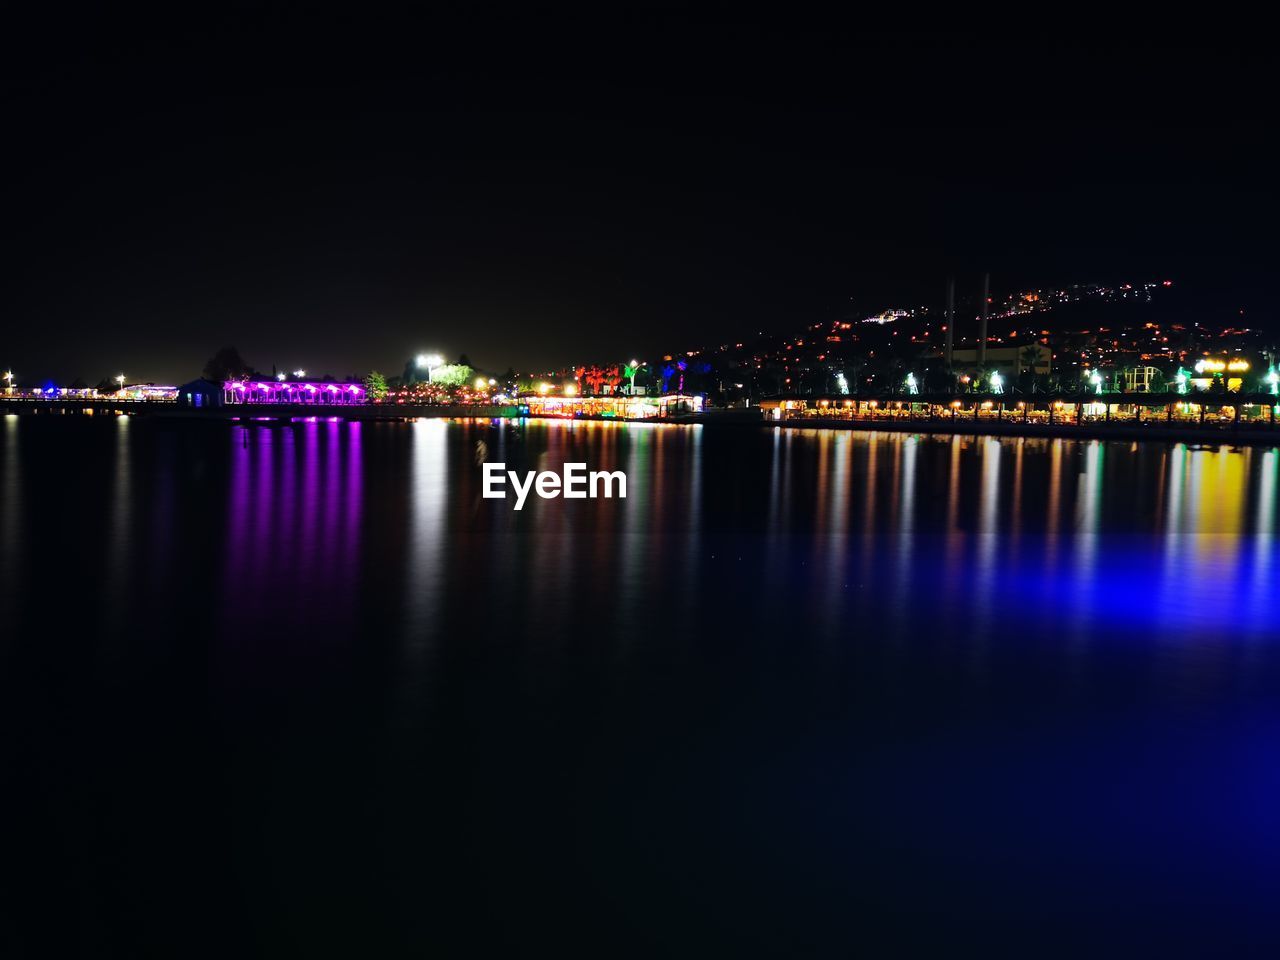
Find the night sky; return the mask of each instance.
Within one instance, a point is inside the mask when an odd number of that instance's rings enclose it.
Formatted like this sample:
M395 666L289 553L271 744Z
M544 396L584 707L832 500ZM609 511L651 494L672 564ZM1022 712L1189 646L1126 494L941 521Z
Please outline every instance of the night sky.
M839 30L632 16L610 22L546 21L408 29L315 19L294 7L290 14L227 14L217 23L97 20L31 25L15 32L17 55L6 65L4 219L7 254L0 361L24 379L98 380L124 370L131 380L184 381L221 345L236 345L251 364L342 375L375 368L397 374L408 356L426 349L495 369L540 369L743 339L758 331L790 332L814 320L940 299L948 271L973 288L990 268L996 293L1022 286L1175 279L1181 308L1211 323L1244 313L1252 325L1273 326L1277 198L1269 52L1206 36L1200 44L1135 35L1088 39L867 36Z

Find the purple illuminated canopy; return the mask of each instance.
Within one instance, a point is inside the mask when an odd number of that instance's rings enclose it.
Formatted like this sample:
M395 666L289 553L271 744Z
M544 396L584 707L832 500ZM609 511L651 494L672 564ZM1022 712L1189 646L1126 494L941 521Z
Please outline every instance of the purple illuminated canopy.
M365 402L365 388L362 384L351 382L332 383L301 381L254 381L226 380L223 385L225 402L229 403L322 404L348 404Z

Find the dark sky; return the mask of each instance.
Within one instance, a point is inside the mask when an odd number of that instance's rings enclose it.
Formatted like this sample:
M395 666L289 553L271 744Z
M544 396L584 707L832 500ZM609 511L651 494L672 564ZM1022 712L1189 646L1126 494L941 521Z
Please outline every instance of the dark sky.
M996 287L1174 278L1186 307L1212 322L1244 310L1252 323L1272 325L1277 203L1271 51L1216 38L884 37L823 28L632 15L613 20L410 26L315 19L300 6L282 14L224 13L219 21L95 20L20 28L6 72L4 218L7 269L0 362L27 378L189 379L220 345L235 344L252 364L342 374L376 368L397 373L407 356L430 349L499 369L561 366L732 340L860 310L938 299L949 270L973 287L986 267Z

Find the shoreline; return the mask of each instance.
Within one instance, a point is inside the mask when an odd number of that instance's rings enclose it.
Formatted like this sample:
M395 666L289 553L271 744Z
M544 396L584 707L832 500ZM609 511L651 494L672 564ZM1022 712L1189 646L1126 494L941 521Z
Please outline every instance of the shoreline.
M28 416L125 415L170 420L280 424L310 419L367 422L393 422L413 419L514 420L667 424L674 425L801 430L837 430L959 436L1026 437L1042 439L1074 439L1273 446L1280 447L1280 424L1234 426L1217 424L1177 425L1153 420L1139 424L1124 422L1051 423L1004 420L935 418L905 419L792 418L776 420L745 416L739 411L713 411L697 415L639 420L605 417L521 416L513 405L460 406L356 405L339 406L289 405L271 408L217 407L198 409L160 401L85 400L17 401L0 399L0 414Z
M331 406L292 404L214 406L201 408L189 407L173 401L98 399L76 400L19 400L0 398L0 414L24 416L109 416L128 415L161 419L239 422L291 421L298 419L339 419L355 421L391 421L426 418L458 418L481 419L517 417L518 408L512 405L488 405L476 406L352 404Z

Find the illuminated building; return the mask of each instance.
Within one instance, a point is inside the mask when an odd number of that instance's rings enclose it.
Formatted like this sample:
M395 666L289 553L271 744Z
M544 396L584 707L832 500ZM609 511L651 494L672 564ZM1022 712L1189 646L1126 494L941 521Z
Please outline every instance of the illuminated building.
M1195 390L1209 390L1212 386L1215 378L1225 378L1226 390L1233 392L1241 390L1243 383L1243 376L1250 368L1250 362L1240 357L1205 357L1196 361L1194 368L1196 375L1190 381Z
M703 411L703 397L675 394L658 397L613 395L589 397L551 395L545 394L524 398L531 416L572 418L577 417L592 417L643 420L698 414Z
M899 319L913 316L913 311L902 309L887 309L881 313L866 318L861 322L865 323L881 325L897 321Z
M151 383L142 383L138 384L130 384L116 391L116 396L124 399L147 400L173 400L177 398L179 390L177 386L158 385Z
M248 381L229 380L223 383L223 403L228 405L237 404L275 404L346 405L364 403L366 399L364 385L355 383L338 383L260 380Z

